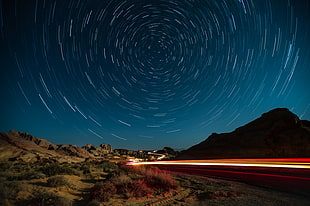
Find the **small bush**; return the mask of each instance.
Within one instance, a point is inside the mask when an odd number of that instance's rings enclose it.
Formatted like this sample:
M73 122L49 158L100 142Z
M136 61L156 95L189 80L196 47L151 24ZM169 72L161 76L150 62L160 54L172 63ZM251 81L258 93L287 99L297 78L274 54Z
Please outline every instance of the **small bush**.
M163 192L167 192L177 187L176 183L172 176L168 172L162 171L156 167L123 167L120 171L105 182L101 183L98 183L91 189L90 196L92 200L104 201L108 201L112 196L116 194L123 195L123 197L127 198L151 196L159 194Z
M15 199L20 191L23 189L22 184L18 182L8 182L6 183L1 183L0 186L0 199Z
M12 182L6 182L0 183L0 205L10 206L17 205L26 205L24 204L20 204L16 202L16 198L21 196L21 193L23 197L27 197L31 194L33 190L33 186L28 184L23 183L14 181L10 181Z
M30 172L25 172L15 176L16 177L11 176L10 178L15 178L15 180L26 180L39 179L46 178L46 175L44 173L35 171L28 171Z
M6 170L10 169L11 165L11 163L7 162L0 162L0 171L8 171Z
M41 171L45 174L50 177L51 176L66 174L69 175L75 175L80 176L80 172L75 169L69 167L69 165L62 165L58 163L53 163L51 164L50 164L41 168Z
M176 187L175 181L174 180L171 176L171 175L165 172L162 173L160 173L152 177L153 178L148 180L150 181L148 183L146 183L155 188L162 189L166 191L169 191L171 189L175 189Z
M101 204L101 202L97 200L90 200L92 201L88 202L86 206L100 206Z
M149 188L143 179L139 179L131 183L130 187L130 191L129 193L130 197L142 197L151 195L154 192L153 189Z
M28 177L28 179L41 179L46 178L46 175L44 173L40 172L35 172L31 173Z
M122 174L121 175L113 177L111 180L111 184L112 182L115 186L117 190L117 194L123 194L126 198L137 197L141 197L149 195L153 193L152 189L148 187L144 179L134 179L136 180L131 179L128 175Z
M10 168L11 171L19 173L27 172L32 169L31 168L31 167L30 163L20 162L13 164Z
M52 176L54 177L50 177L47 181L47 185L51 187L57 187L66 186L70 186L70 184L67 178L66 178L62 176Z
M92 168L91 164L87 163L86 163L82 165L81 164L80 170L84 173L82 174L87 174L91 173Z
M124 174L119 175L121 176L116 176L111 179L111 181L115 186L117 189L117 193L119 194L128 193L131 185L132 183L132 181L130 177Z
M48 191L44 189L39 189L35 194L35 195L31 201L31 205L42 206L70 206L72 205L72 201L68 198L59 196L52 192L48 192Z
M104 201L109 201L109 200L112 196L116 194L117 190L115 186L115 185L108 181L109 182L99 183L95 184L93 188L91 188L91 190L90 195L91 199L95 200Z
M172 176L168 173L159 169L160 168L154 167L132 167L128 169L128 173L136 175L137 174L141 176L147 185L151 188L165 191L169 191L171 189L175 189L176 187L176 183Z
M116 164L109 161L103 161L99 162L97 166L99 167L97 168L102 168L103 172L112 172L118 170L118 166Z

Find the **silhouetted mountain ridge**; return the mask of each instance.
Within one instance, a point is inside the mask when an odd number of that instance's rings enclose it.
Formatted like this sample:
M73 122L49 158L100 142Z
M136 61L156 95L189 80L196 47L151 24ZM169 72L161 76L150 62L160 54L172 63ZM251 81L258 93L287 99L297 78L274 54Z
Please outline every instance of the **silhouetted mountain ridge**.
M178 159L195 159L218 158L247 158L282 157L310 157L310 122L306 120L301 120L294 114L285 108L278 108L265 113L259 118L229 133L218 134L214 133L202 142L184 151L179 155Z

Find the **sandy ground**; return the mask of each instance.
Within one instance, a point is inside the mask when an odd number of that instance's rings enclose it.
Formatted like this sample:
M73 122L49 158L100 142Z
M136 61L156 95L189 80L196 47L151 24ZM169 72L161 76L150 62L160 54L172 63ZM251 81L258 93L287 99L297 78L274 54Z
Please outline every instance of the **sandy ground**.
M310 198L302 195L288 193L286 192L275 191L270 189L248 185L243 183L209 178L186 175L177 175L176 178L179 183L178 189L174 191L152 199L144 198L126 200L115 197L108 202L100 204L107 206L119 206L123 205L132 206L142 206L146 205L155 206L168 206L172 205L181 206L203 206L207 205L216 206L235 206L278 206L310 206Z
M275 191L270 189L249 185L242 183L224 180L187 175L175 174L174 175L178 183L178 188L167 193L163 193L154 197L149 197L125 199L124 196L116 195L108 202L92 204L92 205L111 206L142 206L146 205L153 206L168 206L172 205L189 206L219 205L258 206L310 206L310 194L309 197L303 195L293 194L285 192ZM47 178L41 179L14 181L25 189L17 194L16 201L26 200L32 196L34 191L45 190L53 193L57 195L71 200L73 206L87 206L90 201L89 198L89 192L96 182L105 180L102 178L88 178L72 175L61 175L69 181L69 186L53 187L49 187L47 184ZM10 201L10 203L0 203L0 205L17 205L15 201Z

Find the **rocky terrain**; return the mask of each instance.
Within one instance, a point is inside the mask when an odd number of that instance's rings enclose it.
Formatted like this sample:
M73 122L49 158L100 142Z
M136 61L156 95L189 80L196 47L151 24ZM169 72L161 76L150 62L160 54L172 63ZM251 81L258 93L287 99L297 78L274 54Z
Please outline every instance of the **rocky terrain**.
M45 160L61 162L79 162L84 161L88 159L95 158L104 158L108 154L112 153L112 149L110 145L106 144L102 144L96 148L94 145L87 145L83 147L79 147L75 145L56 145L44 139L38 138L31 135L13 130L8 133L0 133L0 161L21 161L26 162L45 161Z
M178 159L197 159L220 158L256 158L279 157L310 157L310 121L305 120L301 120L294 114L285 108L278 108L265 113L259 118L241 127L230 133L216 134L215 132L202 142L182 152L178 157Z
M56 145L44 139L34 137L27 133L12 130L8 133L0 133L0 161L13 161L26 162L47 161L63 163L64 162L79 162L97 160L105 160L109 159L118 160L156 160L160 157L167 159L171 159L175 157L177 153L172 148L166 147L158 151L141 151L143 150L136 151L125 149L112 149L111 145L107 144L101 144L97 146L90 144L80 147L73 145L64 145L66 144Z

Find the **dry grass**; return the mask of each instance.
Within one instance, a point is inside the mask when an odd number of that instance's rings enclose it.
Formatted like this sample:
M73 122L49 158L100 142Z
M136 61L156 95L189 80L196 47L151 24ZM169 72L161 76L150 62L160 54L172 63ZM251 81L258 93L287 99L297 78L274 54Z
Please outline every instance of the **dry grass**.
M55 193L44 189L39 189L41 190L37 190L35 194L31 200L29 201L31 205L46 206L71 206L72 204L72 200L67 197L63 196L60 196Z
M103 202L109 201L112 196L116 194L117 190L115 186L115 185L110 182L105 182L103 184L102 182L95 184L91 189L90 193L90 197L92 200L105 201Z
M62 176L58 175L60 176L55 176L48 178L47 183L48 186L51 187L58 187L65 186L72 187L72 186L66 177Z
M122 169L120 174L113 177L107 181L103 183L96 184L92 189L90 195L92 199L100 200L105 202L110 200L115 194L125 199L144 197L155 197L160 194L169 192L171 190L176 189L176 183L170 174L164 171L159 170L157 167L135 167L133 168L127 167Z

